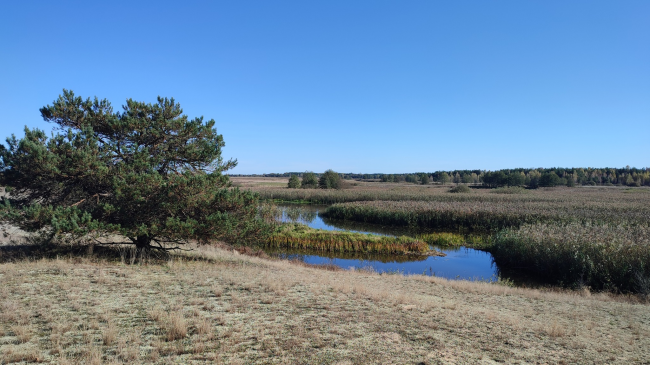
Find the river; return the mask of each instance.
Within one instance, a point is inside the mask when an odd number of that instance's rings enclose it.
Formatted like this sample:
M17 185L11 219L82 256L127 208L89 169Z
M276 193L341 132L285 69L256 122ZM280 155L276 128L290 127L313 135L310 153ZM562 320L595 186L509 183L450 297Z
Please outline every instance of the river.
M452 249L435 247L445 253L445 257L430 256L424 257L397 255L377 255L326 253L318 251L305 251L269 250L270 254L282 257L301 260L310 264L332 264L345 269L364 269L384 273L420 274L436 276L451 279L458 279L492 281L497 280L500 273L498 267L494 264L491 253L470 248L462 247ZM328 219L320 216L327 206L309 205L282 205L282 220L302 223L314 228L328 230L341 230L386 235L413 235L418 232L412 230L353 222Z

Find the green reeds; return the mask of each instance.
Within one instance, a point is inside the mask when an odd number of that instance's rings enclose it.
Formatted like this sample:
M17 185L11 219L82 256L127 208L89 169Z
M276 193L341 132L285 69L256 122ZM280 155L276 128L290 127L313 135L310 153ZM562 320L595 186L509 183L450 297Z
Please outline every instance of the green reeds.
M425 254L430 253L429 245L423 241L406 236L396 237L356 233L352 232L319 230L296 224L287 224L283 230L273 235L263 243L268 247L281 247L293 249L306 249L330 252L353 252L383 254Z
M451 230L460 230L495 231L503 228L516 227L524 224L547 223L559 223L566 224L576 222L580 223L615 224L623 222L633 225L640 224L650 221L650 207L642 202L622 206L619 202L591 201L576 202L552 201L542 202L505 199L497 202L481 201L467 201L449 202L389 201L360 202L336 204L329 207L324 214L328 218L387 225L429 228L441 228Z
M588 225L573 223L567 225L551 224L539 224L525 225L517 229L505 229L495 236L491 251L496 263L502 266L527 270L547 279L554 280L566 286L588 286L594 289L602 289L626 292L638 292L648 294L650 279L650 227L641 225L631 226L622 224L618 225Z
M442 247L456 247L464 245L465 239L462 235L454 233L441 232L439 233L430 233L424 234L417 236L417 238L431 245Z
M416 236L416 238L434 246L443 247L458 247L463 246L483 249L489 247L489 238L477 235L464 235L456 233L442 232L436 232L432 233L423 234Z

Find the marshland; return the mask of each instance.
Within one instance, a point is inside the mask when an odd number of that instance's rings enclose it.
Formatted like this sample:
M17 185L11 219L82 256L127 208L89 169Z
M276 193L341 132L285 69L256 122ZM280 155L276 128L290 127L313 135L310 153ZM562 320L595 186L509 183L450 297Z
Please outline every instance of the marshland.
M532 189L484 189L473 186L461 193L449 192L456 185L389 183L350 180L344 189L288 189L286 178L231 178L236 187L260 194L259 215L276 227L272 235L255 245L192 244L184 251L144 256L132 245L83 245L68 243L44 247L19 229L9 228L0 250L1 303L0 346L4 363L50 362L63 364L138 363L321 363L342 364L383 363L388 357L394 363L584 363L643 363L650 354L650 311L648 307L648 207L650 192L647 188L613 187L563 187Z
M0 9L1 78L0 139L0 365L201 364L445 365L462 364L650 364L650 167L648 163L650 99L650 1L610 1L174 1L117 1L4 1Z
M575 289L605 290L620 293L637 293L643 296L648 295L650 288L650 189L642 187L599 186L569 187L562 186L536 189L510 188L485 189L480 186L466 189L463 193L453 192L454 185L429 184L423 185L358 181L348 182L346 189L289 189L280 186L272 187L243 178L238 184L260 193L261 197L274 202L299 202L305 205L331 203L319 209L319 215L333 227L337 226L359 231L382 234L405 240L409 237L421 241L438 250L450 246L461 247L466 250L482 250L489 253L496 268L494 274L498 279L499 271L508 272L509 279L519 283L518 277L535 278L534 282ZM408 271L408 265L402 265L403 270ZM300 208L287 208L289 212ZM428 272L436 272L432 266Z

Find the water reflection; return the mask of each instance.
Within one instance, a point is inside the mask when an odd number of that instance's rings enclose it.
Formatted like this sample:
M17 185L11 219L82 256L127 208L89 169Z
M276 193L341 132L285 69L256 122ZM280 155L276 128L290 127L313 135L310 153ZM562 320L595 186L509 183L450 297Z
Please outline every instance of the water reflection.
M318 217L319 210L309 209L304 206L296 205L298 206L289 206L281 207L282 211L282 221L289 222L301 223L309 225L311 223Z
M496 280L499 273L498 268L493 263L491 253L464 247L450 249L440 249L448 255L444 257L431 257L400 255L373 255L354 253L343 253L300 250L268 250L269 253L283 258L296 259L312 264L332 264L344 268L371 269L377 272L398 272L406 274L418 274L433 275L453 279L486 280ZM413 236L426 232L421 230L391 227L345 221L341 221L324 218L318 214L325 210L327 206L307 205L286 205L280 207L283 211L282 220L288 222L297 222L305 224L313 228L328 230L343 230L356 232L398 236L403 235Z

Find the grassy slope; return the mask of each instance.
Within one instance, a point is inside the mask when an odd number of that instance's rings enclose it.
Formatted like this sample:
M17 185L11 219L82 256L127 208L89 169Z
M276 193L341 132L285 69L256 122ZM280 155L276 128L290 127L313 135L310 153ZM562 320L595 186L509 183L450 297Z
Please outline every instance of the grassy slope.
M650 358L650 311L647 306L600 294L594 296L510 288L493 284L463 282L424 277L382 276L366 272L326 271L289 263L249 257L217 249L196 251L190 254L204 259L194 261L178 256L166 264L131 266L82 258L30 261L0 265L0 363L23 360L57 361L61 363L251 363L321 363L325 364L412 363L490 363L494 361L541 363L640 363Z

